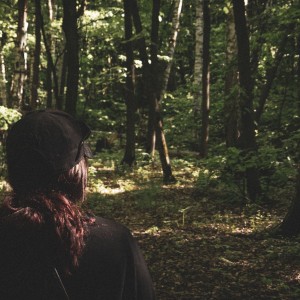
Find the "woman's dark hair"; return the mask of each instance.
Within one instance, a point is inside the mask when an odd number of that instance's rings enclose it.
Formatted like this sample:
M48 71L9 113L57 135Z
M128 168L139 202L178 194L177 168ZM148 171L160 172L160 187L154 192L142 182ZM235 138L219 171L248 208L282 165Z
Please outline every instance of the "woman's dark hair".
M57 268L65 273L69 273L77 266L84 247L85 220L80 209L75 203L84 200L87 180L87 160L84 158L72 168L55 177L51 175L51 181L43 183L40 188L25 190L19 175L14 179L12 171L9 180L12 184L14 192L11 196L5 198L0 211L0 217L2 229L5 228L7 237L11 230L11 243L15 243L18 236L23 239L27 236L26 243L33 243L27 246L37 252L37 256L44 257L48 263Z
M40 260L40 267L44 264L57 268L66 274L76 267L84 246L85 222L82 212L75 203L84 199L87 180L87 157L91 157L91 152L85 142L91 132L87 125L64 112L56 110L39 110L28 113L13 125L9 131L6 142L6 152L8 180L12 188L12 195L5 198L0 211L0 238L6 241L1 245L0 250L13 260L15 255L25 252L31 257ZM12 245L20 244L19 249ZM21 264L23 255L19 255Z

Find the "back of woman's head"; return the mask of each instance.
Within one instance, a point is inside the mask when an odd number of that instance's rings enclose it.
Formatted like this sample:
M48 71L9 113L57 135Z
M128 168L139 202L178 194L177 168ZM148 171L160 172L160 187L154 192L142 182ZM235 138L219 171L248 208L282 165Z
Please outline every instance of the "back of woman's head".
M7 249L15 243L21 243L30 253L34 252L42 261L45 257L45 263L58 268L68 274L77 264L84 247L84 219L81 212L76 203L84 199L84 195L87 179L87 162L86 157L90 157L90 152L84 141L90 134L90 130L85 124L62 112L51 110L45 110L29 113L14 125L8 134L6 152L7 158L8 180L12 187L13 194L5 199L0 210L0 235L6 237ZM10 249L6 254L13 258L14 254Z

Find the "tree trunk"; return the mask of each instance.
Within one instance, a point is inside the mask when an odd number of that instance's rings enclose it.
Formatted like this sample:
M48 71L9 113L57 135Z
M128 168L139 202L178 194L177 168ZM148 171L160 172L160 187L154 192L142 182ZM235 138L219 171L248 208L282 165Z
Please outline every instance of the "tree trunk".
M168 56L169 60L168 61L167 66L163 74L161 90L160 91L159 97L159 101L162 101L163 98L166 90L169 78L174 56L177 39L179 30L180 23L180 19L182 7L182 4L183 0L176 0L175 2L172 20L172 31L171 38L169 44Z
M299 235L300 233L300 217L299 219L300 211L300 165L298 165L298 173L296 185L296 193L292 203L287 214L282 222L279 226L277 232L285 236L292 236Z
M202 124L201 128L200 141L200 149L199 153L201 157L206 157L208 149L209 129L209 118L210 100L209 96L210 86L209 78L210 72L209 74L210 52L210 15L209 0L204 0L203 9L204 28L203 35L203 70L202 81L202 95L201 116Z
M52 108L53 106L53 95L52 88L53 90L52 77L52 67L51 63L48 58L47 62L46 75L46 83L47 101L46 99L47 105L46 103L47 108ZM48 11L48 15L50 26L54 20L54 0L49 0L47 1ZM52 33L48 32L46 35L48 47L52 58L52 48L53 44L52 39Z
M35 0L35 48L34 53L33 74L32 78L31 97L31 107L34 111L35 110L37 106L38 97L39 77L40 60L41 46L41 4L39 0Z
M172 37L169 46L168 56L170 60L163 74L161 86L159 88L158 79L158 65L157 52L158 38L158 15L157 13L158 7L153 4L154 13L155 19L153 31L152 42L151 57L153 74L157 74L153 80L154 86L150 95L149 121L148 130L149 128L148 137L150 137L152 143L150 148L152 152L155 148L155 143L157 144L157 148L162 166L164 182L167 183L174 182L175 180L174 176L173 176L169 157L167 143L164 135L162 118L161 115L161 104L167 85L173 60L179 27L179 22L182 6L182 0L177 0L174 7L172 23Z
M78 34L77 21L76 0L63 0L63 30L65 34L66 41L67 61L67 83L66 98L65 111L73 115L77 114L76 113L76 108L78 96L79 67L79 39Z
M48 65L51 69L53 78L53 86L56 103L58 103L60 102L58 89L58 80L57 76L56 67L53 61L51 50L49 46L47 36L45 30L43 17L41 17L41 29L44 43L47 57L47 67ZM47 84L52 86L52 83L48 82ZM47 102L47 106L51 104ZM57 107L57 108L61 109L61 107L58 107L58 104ZM48 80L51 80L51 78L48 78Z
M157 97L157 92L159 89L158 85L159 81L158 76L158 45L159 39L158 35L159 31L159 20L160 4L160 0L153 0L152 13L151 39L150 52L151 65L148 67L146 66L145 78L146 94L147 94L149 110L148 115L148 122L147 139L146 152L150 154L152 157L154 156L156 140L155 128L156 110L158 110Z
M66 83L67 73L67 53L65 50L63 57L61 69L60 83L59 94L59 98L60 100L58 104L57 102L57 107L58 109L62 109L64 101Z
M7 98L6 75L5 60L4 62L3 48L5 45L7 40L7 36L5 32L3 32L0 41L0 105L7 106Z
M238 50L238 58L239 80L241 92L240 95L241 121L241 133L238 142L239 146L247 156L255 155L257 151L257 146L255 138L255 128L253 114L253 81L251 76L250 59L250 53L249 40L245 12L245 6L244 1L233 1L233 7ZM246 169L247 192L250 200L255 201L257 197L261 192L259 178L257 169L253 166Z
M14 72L11 86L10 95L11 99L10 100L10 106L15 107L21 109L25 106L24 99L24 88L27 77L27 54L26 50L27 40L27 30L28 26L27 19L27 0L18 0L18 18L17 39L15 45L15 61Z
M126 164L130 166L135 162L135 115L136 107L134 93L134 60L132 44L132 19L131 17L132 13L131 0L124 0L124 15L125 41L126 63L126 67L127 71L125 92L126 114L126 140L125 153L121 163Z
M277 70L283 57L286 44L289 38L289 33L292 32L295 26L296 25L293 24L289 25L286 31L283 35L283 37L280 43L274 59L273 66L266 70L266 82L262 88L258 104L255 115L256 119L256 122L259 123L261 119L262 114L264 110L265 104L269 95L271 88L277 72Z
M226 55L226 64L225 83L225 87L224 91L225 95L224 107L225 125L225 138L227 147L234 147L237 145L238 131L238 113L239 109L238 100L238 96L235 91L235 87L237 86L238 82L236 62L237 51L237 47L235 29L234 18L233 13L232 6L230 6L227 21L227 31L226 38L227 42Z
M203 28L204 24L203 19L203 0L195 0L196 17L195 24L195 54L194 71L193 88L194 108L194 112L195 124L199 124L201 108L202 88L201 89L202 83L203 57ZM199 136L198 128L195 135L197 141Z

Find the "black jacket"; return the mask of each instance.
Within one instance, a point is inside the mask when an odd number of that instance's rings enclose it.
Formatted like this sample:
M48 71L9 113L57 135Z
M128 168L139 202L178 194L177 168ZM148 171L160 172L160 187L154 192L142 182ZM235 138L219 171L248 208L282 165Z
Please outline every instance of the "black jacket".
M63 290L64 287L69 298L81 300L89 299L110 300L151 300L155 299L152 281L145 262L140 250L130 232L127 228L113 221L97 217L95 223L89 226L85 249L79 263L79 267L70 276L64 276L60 273L61 284L58 277L54 273L52 269L50 273L48 268L43 269L40 267L43 263L36 263L34 255L30 254L26 255L26 249L22 249L20 244L3 253L0 246L0 299L68 299ZM11 238L4 235L1 242L4 243L6 238Z

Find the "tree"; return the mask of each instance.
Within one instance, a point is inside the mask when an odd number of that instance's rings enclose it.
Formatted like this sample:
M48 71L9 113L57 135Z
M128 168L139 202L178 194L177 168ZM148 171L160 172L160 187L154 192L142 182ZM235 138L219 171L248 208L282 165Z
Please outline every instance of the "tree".
M233 12L232 5L228 4L228 11L226 23L226 58L225 81L225 86L224 93L225 91L224 104L225 133L226 147L236 147L237 143L238 133L238 117L239 113L238 96L236 91L236 87L238 83L237 69L236 64L237 49L234 18Z
M136 106L134 94L134 61L132 43L132 0L124 0L124 17L125 39L126 65L127 72L126 81L125 91L126 113L126 142L125 153L122 162L130 166L134 163L135 159L135 118Z
M201 106L202 92L201 86L202 82L203 57L203 4L203 0L195 1L195 15L196 13L195 20L195 53L194 70L193 87L194 109L194 115L195 121L197 124L200 117ZM198 140L199 135L198 130L197 130L195 135Z
M47 102L47 107L50 108L53 106L52 99L53 98L52 91L52 78L53 68L52 63L53 65L52 54L52 48L53 44L52 37L52 32L49 31L46 35L47 42L46 42L48 49L49 52L47 56L48 57L47 61L46 76L46 85L47 97L46 104ZM55 8L54 0L48 0L47 3L48 10L48 14L50 29L54 19L54 6ZM57 102L57 98L56 100L57 108L61 109L62 108L61 101ZM50 59L49 54L51 54L51 58ZM54 72L55 72L56 75L56 69ZM58 84L57 82L54 84Z
M53 78L53 89L56 102L56 106L54 106L58 109L62 109L62 99L59 94L58 81L57 71L56 68L51 51L51 39L49 40L48 36L45 30L44 19L42 15L41 16L41 29L44 43L46 52L47 63L46 78L47 100L47 107L50 108L52 107L52 76ZM49 14L51 14L50 10L52 10L52 6L48 2Z
M279 45L275 55L273 65L266 70L266 76L265 83L262 87L261 92L259 99L258 106L256 110L255 117L256 122L259 123L261 119L262 114L268 97L274 80L279 66L284 54L285 54L285 49L287 42L289 39L289 35L293 30L295 26L295 24L291 23L293 24L288 24L288 25L282 36L282 38Z
M2 32L2 36L0 38L0 105L7 106L7 102L6 81L6 69L3 52L4 45L6 44L7 40L7 34L4 32Z
M27 34L28 24L27 20L28 0L18 0L18 19L17 36L15 44L15 57L14 72L10 92L10 106L17 107L22 109L25 105L25 96L24 92L25 82L27 78L27 52L26 48L27 44Z
M63 0L63 30L65 34L66 42L66 46L67 58L66 62L67 66L67 82L66 99L65 110L71 114L76 114L76 108L78 97L79 66L79 38L78 34L77 21L78 17L82 16L84 12L85 0L82 0L80 7L77 12L77 0Z
M278 227L276 232L285 236L292 236L299 235L300 231L300 224L299 220L300 208L300 168L298 164L298 172L296 184L296 192L292 203L290 207L288 212L282 222Z
M202 93L201 118L202 122L200 138L200 157L206 157L207 153L208 142L209 134L209 113L210 105L209 92L210 88L209 77L210 50L210 15L209 0L204 0L203 7L204 30L203 33L203 58Z
M38 94L39 80L40 58L41 48L41 4L39 0L36 0L35 3L35 48L34 53L33 74L32 78L31 95L31 108L34 109L37 107Z
M153 156L156 146L158 150L163 172L164 182L171 182L175 180L172 172L166 140L164 135L162 118L161 115L161 101L166 89L175 49L179 26L179 19L181 12L182 4L182 0L176 1L174 6L172 24L172 32L168 50L169 60L162 75L159 71L158 51L159 39L159 23L160 1L153 0L152 11L151 34L150 56L151 64L148 63L147 53L145 40L141 37L138 44L140 56L143 63L143 68L142 72L143 76L143 93L145 94L139 97L144 97L147 101L149 111L148 114L148 126L146 151ZM135 0L133 2L133 22L137 33L143 32L136 2Z
M255 130L253 106L253 80L251 76L250 57L249 37L248 34L245 12L245 5L243 0L239 0L237 1L233 1L233 6L238 52L238 63L240 91L241 128L240 136L238 142L240 149L243 150L244 154L248 156L254 155L257 150L257 146L255 136ZM260 185L258 171L255 166L250 166L246 168L247 191L250 199L254 202L260 193Z

